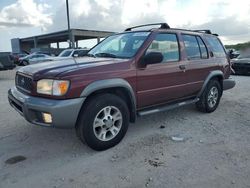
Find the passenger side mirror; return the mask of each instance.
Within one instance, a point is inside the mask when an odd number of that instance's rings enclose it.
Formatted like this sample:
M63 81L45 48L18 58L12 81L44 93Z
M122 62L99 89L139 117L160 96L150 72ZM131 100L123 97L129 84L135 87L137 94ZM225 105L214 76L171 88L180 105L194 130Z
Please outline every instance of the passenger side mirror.
M143 64L147 65L150 64L156 64L162 62L163 58L163 57L162 53L158 52L150 52L144 56L143 59Z

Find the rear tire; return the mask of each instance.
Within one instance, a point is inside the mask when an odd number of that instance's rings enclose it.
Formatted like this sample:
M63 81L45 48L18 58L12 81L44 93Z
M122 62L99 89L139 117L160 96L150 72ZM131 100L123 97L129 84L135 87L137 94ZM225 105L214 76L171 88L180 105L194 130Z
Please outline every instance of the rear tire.
M196 104L197 109L202 112L210 113L214 111L215 111L219 104L222 93L222 89L221 85L218 80L213 79L211 80L210 80L201 96L200 95L200 99Z
M119 97L115 95L111 94L100 94L89 99L86 104L80 112L76 128L76 133L83 143L85 143L91 148L98 151L105 150L114 146L118 144L122 140L126 133L128 128L129 122L129 111L127 106L125 102Z

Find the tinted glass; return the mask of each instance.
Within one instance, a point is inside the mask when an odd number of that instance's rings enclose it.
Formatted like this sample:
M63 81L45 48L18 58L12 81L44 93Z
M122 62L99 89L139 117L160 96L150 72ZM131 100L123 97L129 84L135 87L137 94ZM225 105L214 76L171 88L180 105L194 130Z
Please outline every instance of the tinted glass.
M200 57L200 51L199 46L196 39L196 36L190 35L183 35L184 45L185 43L186 52L189 60L190 59L200 59L201 55Z
M62 57L66 57L70 56L70 55L72 52L72 50L65 50L63 51L57 56Z
M45 55L44 55L40 54L42 55L37 55L38 58L45 57Z
M207 42L208 42L212 49L212 51L215 57L225 57L226 55L226 54L222 45L218 39L217 37L213 36L207 36L209 37L205 37L207 38Z
M37 58L38 55L32 55L31 54L30 59Z
M177 38L175 34L158 34L154 40L153 40L146 53L153 52L160 52L163 54L164 58L163 62L178 61L179 59L179 51L178 42Z
M204 43L200 37L197 37L197 38L199 45L201 54L201 58L208 58L208 54L207 49Z
M130 33L124 33L111 36L107 38L91 50L90 50L88 54L93 55L97 57L106 57L129 58L133 57L146 39L150 33L151 32L132 32Z

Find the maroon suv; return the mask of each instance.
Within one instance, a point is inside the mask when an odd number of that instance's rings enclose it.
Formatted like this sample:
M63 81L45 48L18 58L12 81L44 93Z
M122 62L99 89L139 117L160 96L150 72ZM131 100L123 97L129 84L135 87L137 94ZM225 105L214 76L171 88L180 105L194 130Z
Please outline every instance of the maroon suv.
M8 95L10 104L29 122L43 126L63 128L75 128L77 135L95 150L104 150L118 144L124 136L128 128L129 122L135 122L137 116L147 115L185 105L195 103L199 111L212 112L217 108L224 89L234 88L235 82L229 76L231 72L230 61L221 42L215 34L208 30L196 31L171 28L164 22L158 29L143 30L133 29L141 26L126 29L125 32L113 35L107 38L90 50L86 57L48 62L27 66L18 70L16 74L16 86L10 89Z

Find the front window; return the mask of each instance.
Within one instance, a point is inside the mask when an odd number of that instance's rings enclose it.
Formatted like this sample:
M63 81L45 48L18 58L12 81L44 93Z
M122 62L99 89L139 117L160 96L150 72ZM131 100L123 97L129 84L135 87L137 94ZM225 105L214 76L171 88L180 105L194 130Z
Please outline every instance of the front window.
M109 37L95 47L91 50L90 50L88 54L89 56L100 57L124 58L129 58L133 57L146 39L150 32L132 32L130 33L126 33L114 35Z
M66 57L70 56L70 55L72 52L72 50L65 50L63 51L57 56L62 57Z
M37 58L37 55L30 55L28 59L32 59Z
M163 57L163 63L177 61L179 61L179 55L180 57L178 42L176 34L166 33L160 33L162 34L158 34L149 47L146 52L146 54L150 53L151 52L158 52L162 53Z

